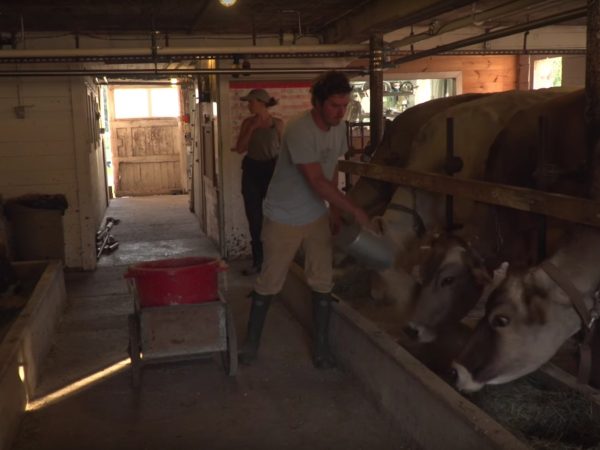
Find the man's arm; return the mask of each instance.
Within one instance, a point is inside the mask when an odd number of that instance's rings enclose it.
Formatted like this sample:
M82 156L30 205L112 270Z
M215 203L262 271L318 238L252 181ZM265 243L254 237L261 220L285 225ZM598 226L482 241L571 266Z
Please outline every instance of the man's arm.
M327 179L323 173L320 163L314 162L315 163L299 164L297 166L311 187L321 198L329 203L333 207L351 214L359 225L367 228L371 227L370 219L364 210L357 206L337 188L337 184L332 180ZM337 175L334 175L333 179L337 180Z

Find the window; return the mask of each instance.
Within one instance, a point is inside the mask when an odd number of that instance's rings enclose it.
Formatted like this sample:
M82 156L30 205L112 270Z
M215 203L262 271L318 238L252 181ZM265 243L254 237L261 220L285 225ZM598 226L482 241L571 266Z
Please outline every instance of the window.
M534 61L533 75L533 89L548 88L562 85L562 57L556 57L552 58L546 58Z
M114 96L115 118L120 119L145 118L170 117L179 117L180 113L179 88L175 87L169 87L165 88L118 88L114 90Z
M392 79L384 81L383 104L384 114L387 119L391 120L399 114L412 106L434 99L456 95L456 80L452 78L442 78L440 79ZM368 122L370 110L370 90L367 81L352 81L353 89L352 100L349 106L347 119L351 122Z

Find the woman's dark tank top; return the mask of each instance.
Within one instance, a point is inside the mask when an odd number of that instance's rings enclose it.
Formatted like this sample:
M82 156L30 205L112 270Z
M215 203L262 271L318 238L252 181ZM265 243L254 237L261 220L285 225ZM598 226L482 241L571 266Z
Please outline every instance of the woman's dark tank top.
M254 160L264 161L273 159L278 156L280 143L279 142L279 135L274 123L270 128L258 128L254 130L249 141L247 154L246 156Z

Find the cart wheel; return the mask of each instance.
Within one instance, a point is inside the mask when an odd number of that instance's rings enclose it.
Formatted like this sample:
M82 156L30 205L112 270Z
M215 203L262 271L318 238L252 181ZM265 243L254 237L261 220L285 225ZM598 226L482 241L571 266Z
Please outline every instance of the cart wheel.
M136 388L140 385L140 351L139 324L137 315L133 314L128 315L129 335L129 352L131 363L132 385Z
M237 341L233 316L229 307L225 304L226 316L226 327L227 347L225 351L221 352L221 356L224 367L229 376L235 376L237 372L238 364L237 345Z

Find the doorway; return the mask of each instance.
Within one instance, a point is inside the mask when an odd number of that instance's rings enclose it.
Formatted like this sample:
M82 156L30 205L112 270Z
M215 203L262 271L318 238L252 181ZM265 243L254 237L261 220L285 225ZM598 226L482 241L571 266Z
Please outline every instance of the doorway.
M115 197L188 193L188 159L185 152L183 125L181 119L182 93L178 84L166 81L149 84L111 84L105 90L103 97L106 103L102 109L105 114L105 131L107 174L107 184Z

